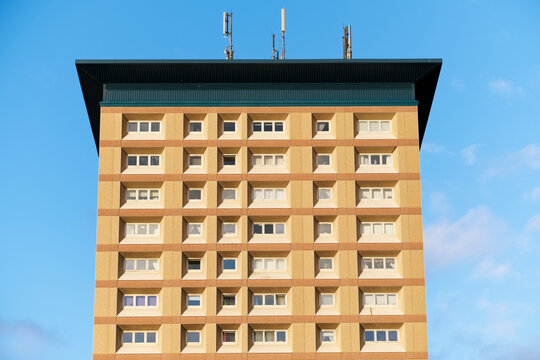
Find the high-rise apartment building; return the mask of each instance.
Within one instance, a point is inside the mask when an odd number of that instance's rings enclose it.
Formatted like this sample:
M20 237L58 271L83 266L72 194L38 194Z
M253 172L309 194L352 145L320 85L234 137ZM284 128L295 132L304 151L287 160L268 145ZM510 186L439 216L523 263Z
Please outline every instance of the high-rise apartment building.
M93 359L224 359L428 359L420 184L419 152L442 62L437 60L169 61L76 61L77 68L99 156L99 175Z

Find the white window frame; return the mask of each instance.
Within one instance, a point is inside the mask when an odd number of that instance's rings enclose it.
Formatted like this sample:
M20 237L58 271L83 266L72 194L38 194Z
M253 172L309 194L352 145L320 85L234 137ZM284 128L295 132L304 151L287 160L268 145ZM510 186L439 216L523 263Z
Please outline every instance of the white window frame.
M392 167L393 165L393 155L388 153L359 153L358 156L358 166L363 168L376 167ZM379 164L372 164L373 157L380 157ZM383 164L383 159L384 157L388 157L389 159L386 164ZM367 164L363 164L362 158L363 159L364 158L367 157Z
M276 236L286 236L286 223L278 222L258 222L256 223L252 223L252 232L253 236L258 236L258 237L271 235ZM265 225L272 225L273 227L273 232L271 233L267 233L266 230ZM277 233L276 228L277 230L277 225L282 225L283 227L283 233ZM261 226L262 229L262 233L256 233L255 230L255 226Z
M392 121L390 120L358 120L358 132L361 133L374 133L372 132L379 133L390 133L392 130ZM388 130L381 130L382 128L383 123L387 123L388 127ZM376 122L379 130L371 130L372 126L373 123L373 126ZM361 130L362 126L360 124L365 123L367 127L367 130Z
M186 346L189 346L201 344L202 341L201 336L202 335L200 330L190 330L186 329L185 333L186 339ZM188 333L198 333L198 341L196 342L192 341L188 341Z
M223 330L222 328L222 344L231 345L233 345L237 344L237 331L235 330ZM225 333L234 333L234 342L228 341L224 341L225 339Z
M222 261L222 268L224 272L236 272L237 270L237 259L235 258L223 258ZM234 269L225 269L225 265L224 265L226 260L234 260L235 264L235 265Z
M317 153L316 156L316 161L317 167L321 166L322 167L328 167L332 165L332 157L330 153ZM319 162L319 158L325 156L323 157L328 157L328 164L320 164Z
M367 343L399 343L399 330L395 329L373 329L366 330L365 328L364 333L364 342ZM386 339L385 341L381 341L377 340L377 332L384 332L382 331L386 332L386 336L385 334ZM396 332L397 338L397 340L393 341L389 341L389 332ZM366 333L369 332L373 332L374 334L374 339L375 340L371 341L366 340Z
M159 272L159 258L124 258L124 262L123 266L124 272L129 273L135 273L148 272L152 273ZM145 262L145 269L143 270L138 270L137 267L138 261L142 261L144 260ZM127 265L129 261L132 261L134 265L133 270L129 269ZM150 264L151 262L155 262L157 264L156 268L152 269L150 269Z
M201 188L188 188L188 194L187 192L188 202L202 202L203 200L203 189ZM200 199L191 199L190 196L190 191L199 191L200 193Z
M319 271L324 272L333 272L334 270L334 258L332 257L319 257L318 261L318 265ZM330 269L322 268L321 265L321 261L324 260L330 260L332 265Z
M133 346L154 346L158 344L158 332L156 331L134 330L128 330L126 331L122 331L122 345ZM141 343L135 342L135 334L138 333L144 333L144 337L145 341ZM133 334L132 335L132 341L130 342L124 342L124 334L128 334L129 333ZM155 336L155 342L149 342L147 341L149 333L153 333Z
M332 188L330 187L318 187L317 190L317 199L320 201L331 201L332 199ZM321 195L321 190L325 190L329 191L330 196L326 200L325 198L321 198L320 193Z
M186 262L186 271L189 273L198 273L202 272L203 266L203 262L202 258L188 258ZM194 260L199 260L200 264L200 269L189 269L189 262Z
M129 168L149 168L160 167L161 165L161 155L157 154L135 154L129 155L129 153L126 157L126 167ZM148 157L148 165L139 165L140 163L140 158L145 156ZM137 165L129 165L129 158L131 157L136 157L137 159ZM158 159L158 165L152 165L152 157L157 157Z
M286 163L286 159L285 154L252 154L252 166L255 168L284 168ZM271 160L272 164L267 166L266 161L267 157L273 159ZM283 159L282 165L278 165L278 160L277 162L278 157ZM256 163L257 156L261 158L261 163L260 165Z
M149 120L137 121L132 121L128 120L127 127L127 132L128 134L135 133L140 133L144 134L149 133L151 134L154 133L158 134L161 133L161 121L153 121ZM149 127L149 131L141 131L140 128L141 123L148 123ZM129 128L130 124L134 124L132 123L137 124L137 130L132 132ZM155 124L159 124L159 131L152 131L152 125Z
M287 196L286 192L286 188L252 188L252 193L253 201L286 201ZM283 194L284 198L282 199L278 199L278 191L283 191ZM262 195L262 199L257 199L256 195L255 194L260 191ZM266 199L266 194L271 192L272 194L272 198L270 199Z
M253 342L256 344L287 344L288 342L288 331L286 330L278 330L274 329L268 330L258 329L254 329L253 332ZM274 332L274 341L266 341L266 332ZM277 332L281 332L285 333L285 341L277 341ZM258 332L262 332L263 334L263 341L256 341L256 338L255 333Z
M260 133L284 133L285 131L285 121L265 121L255 120L257 121L252 121L252 132L253 134ZM282 129L281 131L277 131L275 130L277 122L282 124ZM269 124L270 122L272 125L272 130L265 130L265 124ZM260 132L255 130L255 125L256 123L260 123L261 128Z
M204 164L204 158L203 154L188 154L188 168L202 168ZM191 164L191 159L196 157L200 158L200 165Z
M252 301L254 309L255 308L286 308L287 306L287 297L285 293L254 293L252 297ZM273 296L274 305L267 305L266 302L266 296ZM255 302L255 296L261 296L263 304L261 305L256 305ZM277 297L279 296L283 296L285 303L284 305L278 305Z
M158 307L159 305L159 296L156 294L123 294L122 305L124 309L154 309ZM137 297L144 297L145 299L145 305L143 306L138 306L136 305ZM148 303L148 298L151 297L155 297L156 299L156 305L152 306L153 305L147 305ZM125 305L125 302L127 297L132 297L133 299L133 304L135 305Z
M230 168L236 167L237 165L237 154L222 154L222 163L223 167ZM234 157L234 163L233 165L227 164L225 164L225 157Z
M321 329L320 332L320 340L321 344L335 344L336 342L336 331L332 329ZM332 333L332 340L330 341L323 341L323 333Z
M253 258L252 264L253 272L286 272L287 270L287 258L285 257L256 257L258 258ZM262 261L263 265L263 269L256 269L254 265L256 261ZM277 266L278 260L283 261L284 267L283 269L279 269ZM267 265L266 267L267 262L270 263L270 261L274 261L274 267L270 269L267 269Z
M359 187L359 193L360 201L364 200L365 201L390 201L395 199L394 192L394 187ZM376 198L375 193L379 191L381 192L381 198ZM364 197L364 194L367 190L369 197ZM387 197L388 191L391 196Z
M126 201L130 201L131 202L135 201L152 202L159 202L161 198L161 195L160 197L161 192L159 188L126 188L125 195ZM147 193L147 199L141 199L141 192L143 192L144 191L148 192ZM151 199L151 193L157 191L157 199ZM129 196L129 192L133 192L134 190L135 194L135 199L130 199Z
M203 223L187 223L186 229L188 238L189 237L202 237L203 235ZM200 234L190 234L189 230L190 226L198 226L200 229Z
M135 237L139 237L143 236L150 237L159 236L160 232L160 223L125 223L125 236L130 237L134 236ZM143 234L138 232L138 231L141 227L142 226L146 226L147 232ZM152 224L152 227L156 229L156 233L154 234L150 234L150 230ZM129 227L133 227L135 231L134 232L133 234L129 234L128 228L131 228ZM153 226L153 225L157 225L157 227Z
M235 188L223 188L222 195L222 200L225 201L233 201L237 200L237 189ZM234 199L226 199L225 196L225 191L233 191L234 193Z
M333 223L331 222L318 222L317 225L317 232L319 236L332 236L333 234ZM330 225L330 233L322 233L321 230L321 225Z
M315 125L316 129L316 133L323 133L325 134L330 133L331 129L331 122L328 120L317 120ZM328 130L319 130L319 126L317 126L321 123L322 124L326 123L328 126Z
M394 307L398 306L398 298L399 298L397 293L364 293L363 296L363 305L367 307ZM383 296L384 298L384 303L382 304L378 304L377 301L377 296ZM373 304L368 304L367 298L372 296L373 300ZM395 304L390 303L390 297L395 297Z
M397 271L397 258L395 257L385 257L382 256L378 257L362 257L361 262L361 266L362 270L379 271ZM376 269L375 266L375 260L377 259L382 259L383 261L383 268L381 269ZM366 268L365 265L367 260L371 260L372 267L370 268ZM394 264L394 268L388 267L388 263L387 265L388 260L393 260Z
M188 134L202 134L204 130L204 125L203 121L191 121L191 119L188 123ZM192 122L194 124L199 123L201 127L200 131L195 131L191 130L191 126Z
M335 294L333 293L319 293L319 306L322 308L334 308L335 306ZM330 305L328 305L322 304L322 300L323 296L331 296L332 300L332 304Z
M222 132L225 134L236 133L237 131L237 121L229 120L223 120L222 125ZM225 130L225 124L227 123L233 123L234 125L235 131Z
M393 222L361 222L360 227L360 229L361 235L372 236L374 236L395 235L395 223ZM379 224L382 228L383 232L381 233L375 233L375 226ZM388 226L390 226L392 230L393 231L389 232L386 231ZM364 231L369 228L369 232Z
M186 297L186 308L189 309L200 309L202 306L202 294L187 294ZM199 303L199 305L189 305L190 297L194 298L197 297L198 297Z
M237 294L235 293L223 293L222 296L222 307L225 308L236 308L237 306ZM235 301L235 304L233 305L228 305L224 304L224 297L226 296L230 296L234 297Z

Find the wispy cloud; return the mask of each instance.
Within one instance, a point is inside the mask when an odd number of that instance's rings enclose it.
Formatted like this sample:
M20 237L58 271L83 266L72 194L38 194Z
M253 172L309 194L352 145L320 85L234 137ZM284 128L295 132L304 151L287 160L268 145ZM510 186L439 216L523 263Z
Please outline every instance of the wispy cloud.
M439 192L432 192L429 196L429 209L432 213L436 213L440 215L445 216L449 215L451 208L447 197L445 193Z
M488 167L483 177L486 180L497 176L512 175L521 170L540 170L540 146L535 144L530 144L516 151L508 153L502 156L499 156L496 162L492 166Z
M525 231L529 234L533 233L540 232L540 214L538 214L529 219L525 227Z
M518 278L518 273L513 269L512 265L508 264L500 263L496 263L490 260L486 259L479 263L476 267L473 272L473 277L481 279L501 279L510 277L514 278Z
M461 155L464 159L466 163L466 164L470 165L474 164L477 160L477 155L476 153L481 144L473 144L471 145L466 147L461 151Z
M530 191L525 193L524 196L525 199L536 201L536 200L540 200L540 187L535 187L537 188L534 188Z
M433 154L437 154L446 153L447 151L444 145L439 144L434 142L427 142L422 144L421 150L428 153Z
M46 348L59 345L63 342L52 332L31 321L7 321L0 318L0 343L3 344L0 350L0 358L5 359L36 359L41 357L42 353Z
M489 88L492 92L497 94L501 96L509 96L523 94L524 92L523 88L515 85L511 80L505 79L493 79L488 83Z
M427 263L436 266L444 266L459 262L466 259L486 254L496 247L495 243L504 241L504 234L506 226L504 221L494 216L488 208L484 206L480 206L468 210L465 215L453 222L443 221L432 224L426 224L424 232L424 239Z

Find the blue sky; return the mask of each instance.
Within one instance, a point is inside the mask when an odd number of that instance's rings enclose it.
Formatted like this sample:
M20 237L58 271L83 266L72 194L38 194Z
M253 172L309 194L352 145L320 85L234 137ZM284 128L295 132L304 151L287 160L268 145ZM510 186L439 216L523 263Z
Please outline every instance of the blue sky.
M0 359L91 359L97 176L98 160L74 65L74 59L221 59L226 42L221 36L222 11L233 11L235 59L268 59L271 55L271 34L280 31L280 7L287 7L287 58L340 58L342 25L353 25L353 58L443 58L444 63L421 152L430 359L540 359L539 307L540 280L540 116L536 108L540 94L540 3L536 1L461 0L449 1L264 1L190 1L11 1L0 1L0 97L2 128L0 138L5 154L0 180L3 227L1 242L2 295L0 299Z

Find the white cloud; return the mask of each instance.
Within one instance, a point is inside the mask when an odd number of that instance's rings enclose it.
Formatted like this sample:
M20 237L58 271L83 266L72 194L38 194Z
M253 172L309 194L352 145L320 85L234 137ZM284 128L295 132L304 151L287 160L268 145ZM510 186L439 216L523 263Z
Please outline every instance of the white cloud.
M439 192L432 192L429 196L429 210L432 212L437 213L444 216L449 214L451 209L446 194Z
M497 247L497 243L503 242L506 238L504 234L506 225L504 221L495 217L485 206L480 206L476 208L469 209L465 215L453 222L443 221L426 225L424 231L424 238L426 257L426 263L436 266L444 266L459 262L463 260L484 255Z
M514 85L512 81L507 79L494 79L489 82L489 89L493 92L499 95L504 96L511 96L515 94L521 94L524 92L522 88L518 86Z
M517 278L518 276L517 272L514 270L510 264L495 263L490 260L486 259L478 264L474 270L473 277L477 278L492 279L501 279L509 277Z
M470 165L474 164L477 160L476 150L481 146L478 144L472 144L472 145L465 147L461 152L461 154L467 164Z
M514 152L507 153L507 155L499 156L494 164L487 169L484 175L484 180L494 177L504 175L512 175L524 169L533 171L540 170L540 146L535 144L530 144Z
M537 214L528 220L528 221L525 228L526 232L530 234L531 233L540 232L540 214Z
M534 188L530 191L524 194L524 198L526 199L533 200L533 201L540 200L540 187L535 187L537 188Z
M5 347L3 348L4 352L0 352L0 358L15 359L32 359L41 358L45 350L62 345L62 341L53 333L43 328L39 325L30 321L7 321L0 319L0 335L4 341Z
M445 153L447 152L445 146L442 145L434 142L427 142L422 144L421 149L424 153L425 152L432 154L438 154Z

